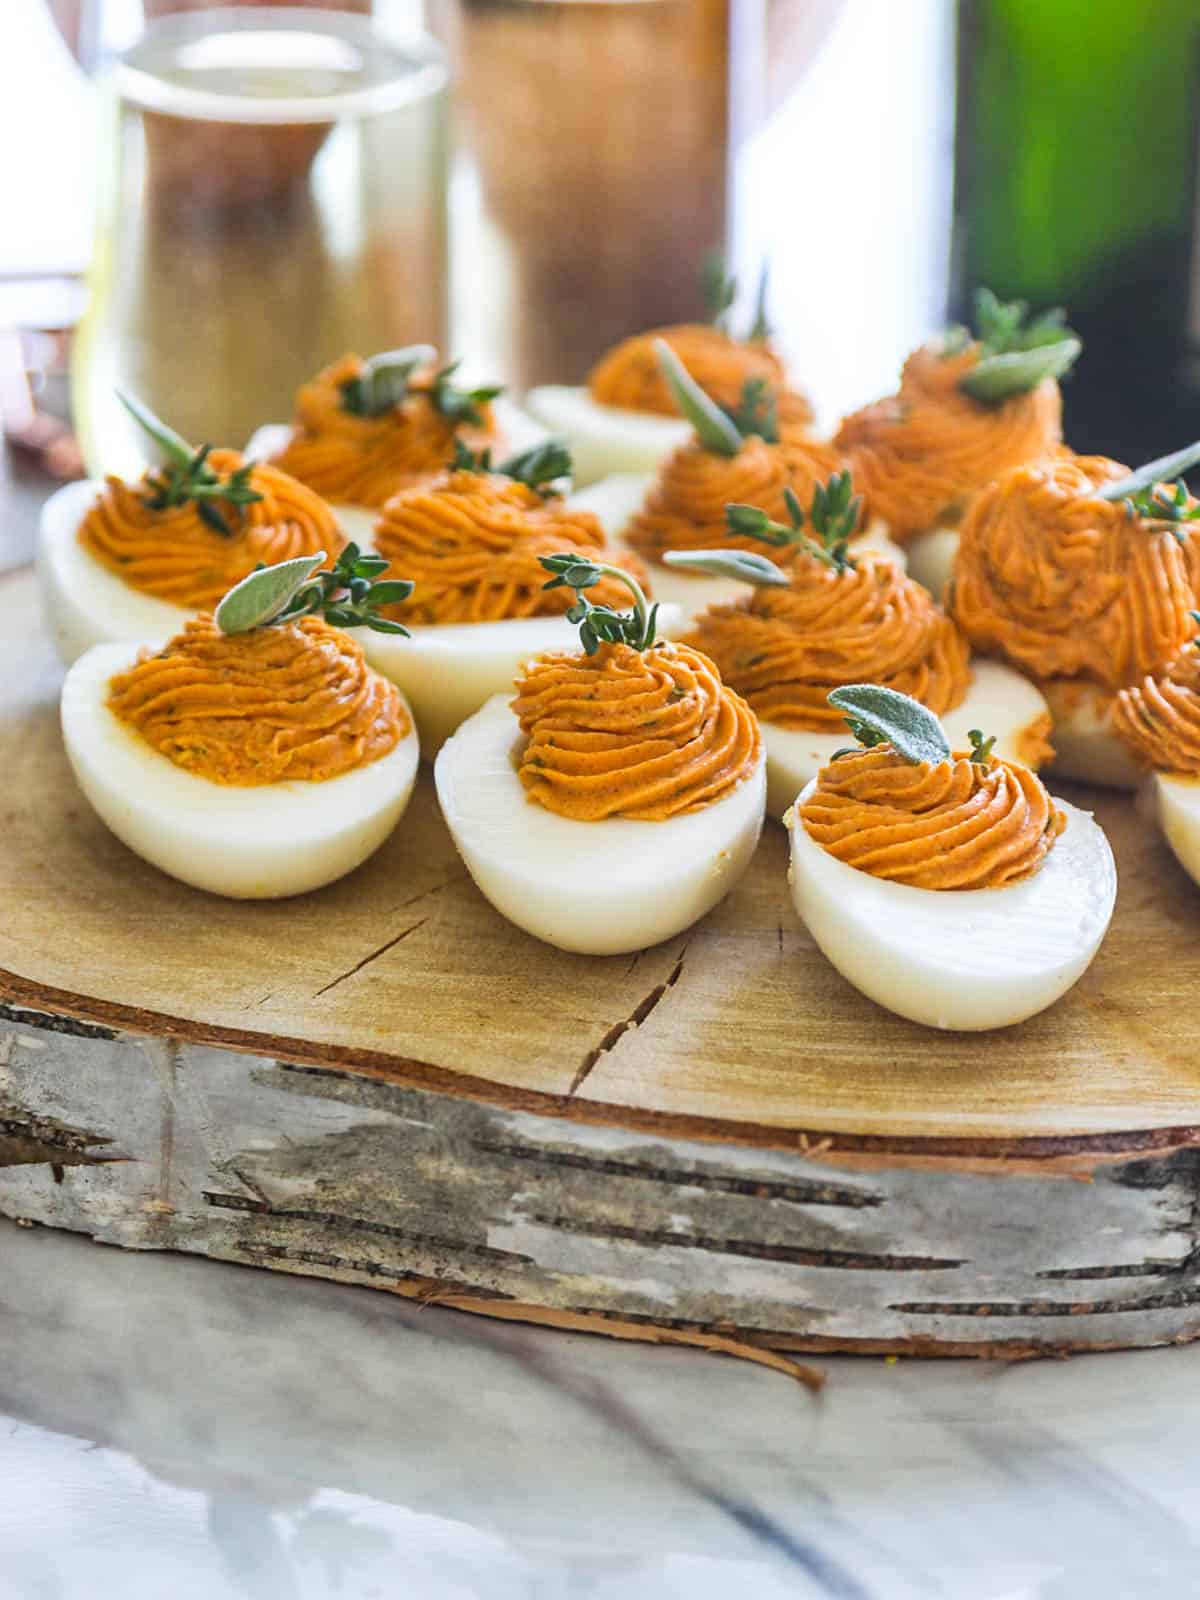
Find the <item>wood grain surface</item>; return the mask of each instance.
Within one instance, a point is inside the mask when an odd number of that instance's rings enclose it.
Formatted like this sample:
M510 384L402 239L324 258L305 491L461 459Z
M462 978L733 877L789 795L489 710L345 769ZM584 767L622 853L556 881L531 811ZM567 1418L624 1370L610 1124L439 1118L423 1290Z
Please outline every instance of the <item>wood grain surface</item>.
M4 824L0 842L0 999L147 1034L350 1071L513 1108L650 1132L800 1149L829 1134L837 1148L1038 1161L1087 1150L1128 1154L1183 1147L1200 1139L1200 1075L1190 1013L1200 979L1200 896L1123 796L1089 796L1115 847L1121 886L1112 930L1091 970L1068 998L1030 1023L986 1036L937 1034L895 1018L859 996L825 962L790 909L784 832L770 823L750 874L722 906L678 940L631 957L596 959L559 953L507 925L473 887L440 820L427 777L395 836L368 867L324 891L290 903L231 903L187 889L132 856L94 817L72 781L59 738L56 703L61 674L41 623L35 583L27 572L0 580L0 760Z

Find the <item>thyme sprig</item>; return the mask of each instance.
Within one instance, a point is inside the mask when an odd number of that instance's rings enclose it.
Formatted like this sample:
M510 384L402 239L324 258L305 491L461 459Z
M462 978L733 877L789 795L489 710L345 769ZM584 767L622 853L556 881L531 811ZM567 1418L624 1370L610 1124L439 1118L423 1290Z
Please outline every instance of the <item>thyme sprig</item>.
M737 277L728 271L724 257L718 250L706 254L701 266L700 283L709 321L722 332L733 338L730 314L737 300L739 287ZM765 261L760 270L756 288L753 320L742 342L766 342L772 335L767 313L769 269Z
M430 365L436 358L435 347L425 344L416 344L380 353L368 359L359 374L343 381L339 386L342 408L353 415L364 418L377 418L400 406L408 395L414 373Z
M975 296L975 337L980 347L977 362L958 380L960 389L983 404L997 404L1016 394L1030 391L1047 377L1060 377L1068 371L1082 350L1082 342L1066 324L1063 308L1051 308L1030 319L1028 303L1020 299L1004 303L989 289L981 286ZM948 329L941 346L946 356L962 353L972 340L971 330L960 325Z
M246 506L262 500L263 495L252 487L251 476L255 463L249 462L222 478L209 464L210 443L196 450L135 397L117 389L117 398L158 447L163 463L157 471L147 473L145 481L150 492L142 502L150 510L165 510L193 501L199 516L210 529L226 537L234 537Z
M606 563L592 562L575 552L539 557L540 565L554 576L542 586L547 591L564 585L575 591L576 599L566 614L569 621L579 626L581 643L586 654L594 656L602 642L627 645L639 651L647 649L655 643L659 604L650 605L638 581L623 569ZM586 590L594 586L605 574L624 583L634 600L631 612L618 612L607 606L594 606L587 597Z
M940 722L932 712L911 697L878 684L853 684L834 689L827 697L828 703L842 712L850 732L858 742L858 746L839 749L833 756L833 760L887 743L904 760L914 765L925 763L937 765L950 760L950 746Z
M790 486L783 491L791 526L774 521L758 507L733 502L726 506L726 523L732 533L761 540L777 547L796 546L838 574L855 569L856 562L849 552L849 542L857 529L861 508L861 497L854 495L851 475L848 470L833 475L823 484L815 484L807 521L815 538L805 533L806 514Z
M457 424L483 426L486 420L483 408L503 393L504 385L485 385L467 388L455 384L452 380L461 364L459 359L441 368L435 373L431 383L430 396L432 404L443 417Z
M456 438L451 468L483 475L491 473L507 477L523 483L545 497L556 493L555 484L561 480L570 478L573 472L573 461L568 447L563 440L548 438L497 464L493 464L491 447L485 447L474 453L460 438Z
M738 406L722 408L742 437L758 436L768 443L779 443L779 429L776 393L766 378L750 377L744 381Z
M414 588L409 580L378 580L389 564L385 558L361 551L355 543L348 543L331 569L318 571L326 559L325 551L258 568L223 596L214 613L215 623L223 633L232 634L293 622L307 615L319 615L334 626L345 628L364 626L375 632L410 636L404 625L377 614L380 607L408 600Z
M733 459L742 450L745 439L739 427L730 416L705 393L690 375L674 351L663 339L656 339L655 350L660 369L681 414L691 425L702 447L710 452Z
M1200 440L1189 446L1148 463L1127 476L1097 489L1097 497L1112 502L1123 502L1128 517L1166 527L1181 545L1187 542L1185 525L1200 518L1200 503L1193 502L1186 485L1178 476L1200 461Z
M969 759L972 763L986 767L990 765L996 740L996 736L985 738L981 730L973 727L968 732L967 736L970 743L970 752Z

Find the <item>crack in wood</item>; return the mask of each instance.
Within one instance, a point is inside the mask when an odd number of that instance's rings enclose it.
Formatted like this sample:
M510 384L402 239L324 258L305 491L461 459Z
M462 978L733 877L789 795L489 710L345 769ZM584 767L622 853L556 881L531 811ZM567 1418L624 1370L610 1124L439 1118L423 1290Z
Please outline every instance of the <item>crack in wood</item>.
M317 1209L279 1208L255 1199L204 1190L203 1198L211 1207L256 1215L275 1221L311 1223L335 1229L389 1238L419 1249L439 1250L503 1265L531 1266L536 1264L532 1256L466 1241L413 1232L394 1225Z
M318 998L360 972L366 967L387 953L410 935L423 926L429 919L425 916L363 957L360 961L339 975L316 991L313 998Z
M595 1048L588 1051L577 1069L567 1092L568 1099L576 1093L600 1059L614 1048L628 1031L643 1024L666 995L679 981L689 946L684 944L673 968L663 983L654 986L626 1018L612 1025Z
M427 1272L415 1272L382 1264L374 1261L261 1241L239 1240L233 1243L234 1248L247 1256L325 1267L334 1271L357 1273L374 1278L384 1278L391 1282L413 1282L428 1283L432 1276ZM460 1280L435 1278L436 1292L468 1296L477 1300L512 1301L515 1297L503 1291L482 1288Z
M885 1271L956 1270L968 1264L964 1259L930 1257L917 1255L878 1254L684 1234L666 1230L645 1229L623 1224L591 1222L580 1219L529 1213L526 1220L563 1232L657 1248L667 1246L790 1264L850 1270Z
M857 1208L872 1208L885 1204L885 1197L875 1192L811 1180L794 1179L786 1181L766 1180L682 1169L671 1169L564 1151L546 1149L475 1137L469 1141L472 1148L482 1153L535 1164L580 1169L602 1175L643 1179L673 1187L692 1187L712 1192L807 1205L822 1205Z
M97 1165L130 1160L128 1156L112 1150L106 1151L97 1148L111 1145L113 1140L90 1131L73 1129L52 1119L23 1114L16 1116L0 1112L0 1168L7 1166L48 1164L61 1170L67 1166Z
M901 1314L944 1317L948 1316L980 1318L1035 1317L1079 1317L1180 1308L1200 1304L1200 1287L1193 1286L1128 1300L1113 1299L1081 1302L1029 1299L1013 1302L943 1302L925 1301L890 1303L887 1309Z
M1146 1276L1151 1277L1178 1276L1186 1272L1191 1264L1189 1257L1178 1260L1146 1260L1139 1262L1103 1266L1051 1269L1038 1272L1037 1277L1044 1280L1068 1281L1072 1280L1087 1281Z
M112 1041L119 1037L118 1031L110 1027L85 1022L71 1017L38 1011L0 1002L0 1018L30 1029L80 1037Z

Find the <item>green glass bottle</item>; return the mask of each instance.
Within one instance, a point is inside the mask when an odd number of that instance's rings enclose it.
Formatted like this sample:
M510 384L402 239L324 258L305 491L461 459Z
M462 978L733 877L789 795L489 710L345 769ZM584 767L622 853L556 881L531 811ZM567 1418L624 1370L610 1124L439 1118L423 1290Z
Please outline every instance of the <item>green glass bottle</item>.
M1200 131L1200 4L1195 0L960 0L952 314L964 316L975 284L987 284L1004 298L1024 297L1036 306L1063 304L1085 343L1084 353L1064 390L1066 438L1075 448L1137 462L1200 435L1200 241L1197 237L1197 142Z

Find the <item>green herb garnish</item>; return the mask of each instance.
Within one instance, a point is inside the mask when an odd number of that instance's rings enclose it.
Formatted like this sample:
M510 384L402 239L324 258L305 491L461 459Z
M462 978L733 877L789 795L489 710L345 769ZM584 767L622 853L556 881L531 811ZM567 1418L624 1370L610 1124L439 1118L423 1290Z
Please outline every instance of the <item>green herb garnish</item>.
M193 501L201 518L213 531L231 538L238 530L231 523L225 507L240 524L245 506L262 500L263 496L251 486L250 479L255 463L249 462L223 478L207 463L212 445L207 444L196 450L136 398L118 389L116 395L126 409L157 445L164 462L157 471L146 473L146 483L151 492L142 501L148 509L163 510Z
M332 570L318 571L326 558L325 551L258 568L236 585L222 598L213 615L218 629L227 634L243 633L259 627L285 624L307 615L319 615L335 626L346 628L364 626L376 632L408 636L408 630L401 624L376 614L379 607L408 600L415 586L408 580L377 581L390 564L384 557L362 553L356 544L348 543Z
M555 575L542 586L547 591L564 585L576 591L576 601L566 613L568 621L579 625L581 642L586 655L595 655L601 643L626 644L637 650L646 650L655 642L658 604L650 606L641 587L633 576L619 567L592 561L575 553L564 553L539 558L542 568ZM635 604L631 612L617 612L606 606L595 606L587 599L585 591L595 585L604 574L615 578L627 586Z
M343 409L353 415L365 418L377 418L398 407L407 397L414 372L431 364L436 358L436 350L430 345L418 344L378 354L366 361L360 374L340 383L341 402Z
M717 329L731 337L730 314L738 296L738 282L735 275L728 273L723 255L716 250L704 257L700 275L701 288L709 320ZM770 338L771 330L767 316L768 265L764 262L759 275L755 296L754 319L742 343L765 342Z
M1200 461L1200 440L1191 445L1146 464L1127 476L1096 490L1096 497L1110 502L1123 501L1130 520L1137 518L1167 527L1181 545L1186 542L1183 525L1200 518L1200 504L1193 504L1185 483L1176 476Z
M764 343L768 341L772 332L767 313L767 302L769 282L769 267L765 260L760 270L756 291L754 319L749 330L747 342L757 342Z
M1066 326L1063 308L1052 308L1029 320L1027 301L1001 302L990 289L980 287L975 298L975 336L980 346L978 361L958 381L961 390L983 404L998 404L1012 395L1030 391L1047 377L1060 377L1067 372L1083 349L1078 336ZM944 355L960 354L970 342L970 331L958 325L948 331L942 342Z
M767 557L757 553L730 549L713 549L692 551L664 551L662 557L664 564L709 575L739 580L756 587L789 587L792 581L789 575Z
M460 438L456 438L451 468L479 474L495 473L523 483L545 496L555 493L553 486L558 480L571 477L574 462L565 441L551 438L532 446L497 465L493 465L491 447L473 453Z
M743 438L758 436L768 443L777 443L779 439L777 404L775 391L766 378L752 376L744 381L738 407L722 408Z
M969 758L972 763L987 767L991 764L993 750L996 740L995 735L985 739L981 730L974 728L967 731L970 744L970 754Z
M503 393L503 385L489 385L465 388L451 382L462 361L455 361L435 372L429 392L432 404L443 417L457 424L484 425L485 419L482 408Z
M861 748L871 748L886 742L906 761L915 765L923 763L937 765L951 759L950 747L938 718L919 702L897 691L876 684L857 684L839 687L828 694L828 703L843 712L847 725ZM860 751L852 747L835 752L833 759Z
M692 426L703 448L717 454L732 458L740 453L745 440L733 420L696 383L670 346L663 339L656 339L655 350L660 369L681 414Z
M805 514L792 488L785 488L784 497L790 519L790 526L773 521L765 512L754 506L735 503L726 506L726 524L732 533L758 539L778 547L795 546L839 574L855 569L855 561L849 553L849 541L857 529L861 507L861 498L853 494L850 471L833 474L826 483L815 485L808 520L815 538L805 533Z

